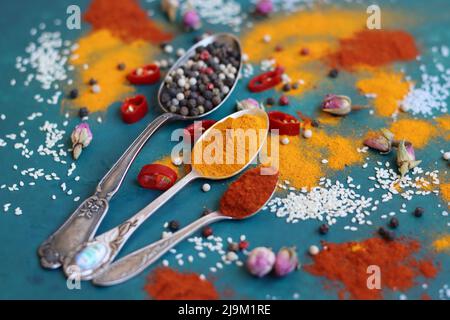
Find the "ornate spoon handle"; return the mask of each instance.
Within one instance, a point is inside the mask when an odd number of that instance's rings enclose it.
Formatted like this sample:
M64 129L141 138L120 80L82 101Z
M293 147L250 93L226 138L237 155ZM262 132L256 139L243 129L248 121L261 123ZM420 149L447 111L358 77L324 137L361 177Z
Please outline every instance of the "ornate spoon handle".
M133 216L118 226L98 236L91 241L85 243L78 247L71 253L64 263L64 270L67 275L71 274L75 266L79 268L80 276L82 280L89 280L104 271L116 256L126 242L142 223L147 220L150 216L192 180L199 178L199 175L194 171L191 172L162 194L148 205Z
M232 219L222 215L217 210L199 219L182 229L168 237L160 240L143 248L128 255L113 263L102 273L93 279L94 284L102 286L109 286L119 284L130 279L145 270L147 267L155 262L177 244L191 235L204 226L225 219Z
M80 206L57 231L50 236L38 249L38 253L40 257L41 265L46 268L55 269L61 266L69 253L83 243L92 239L99 225L108 211L109 205L109 201L119 189L126 174L133 161L144 145L156 130L169 120L178 116L170 113L164 113L151 122L145 129L128 148L100 182L94 195L84 201Z

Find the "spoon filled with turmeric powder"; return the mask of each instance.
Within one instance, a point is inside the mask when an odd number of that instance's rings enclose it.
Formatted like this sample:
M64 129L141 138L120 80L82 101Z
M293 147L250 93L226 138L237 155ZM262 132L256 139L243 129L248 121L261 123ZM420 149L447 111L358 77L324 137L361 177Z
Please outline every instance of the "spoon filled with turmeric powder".
M215 180L226 179L238 174L254 161L266 141L269 128L269 120L267 114L261 109L250 109L234 113L218 122L208 129L196 142L191 153L191 172L133 216L118 226L96 237L92 240L83 244L70 254L64 265L64 270L67 276L71 275L75 267L82 280L89 280L103 272L117 255L126 242L142 223L148 219L151 215L191 181L201 178Z
M177 244L205 226L221 220L227 220L234 219L241 220L252 216L259 212L270 199L275 191L278 180L278 171L271 167L257 167L247 171L237 180L230 185L229 189L225 192L220 201L220 209L202 217L168 237L160 240L128 255L111 264L103 273L93 279L94 284L102 286L109 286L119 284L124 282L139 274L150 265L155 262Z

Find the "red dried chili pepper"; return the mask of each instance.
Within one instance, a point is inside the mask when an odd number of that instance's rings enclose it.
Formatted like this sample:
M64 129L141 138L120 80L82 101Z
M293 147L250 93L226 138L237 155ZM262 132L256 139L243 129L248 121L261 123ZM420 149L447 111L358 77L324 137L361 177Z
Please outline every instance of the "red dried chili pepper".
M139 173L138 177L138 181L141 187L148 189L163 190L163 191L168 189L176 182L177 178L177 173L169 167L164 165L156 164L150 164L144 166Z
M121 114L123 121L129 124L134 123L138 121L144 117L148 111L148 105L146 97L142 95L137 95L137 96L126 99L123 103L121 107Z
M282 82L282 75L285 69L281 67L277 67L273 70L259 75L251 79L248 85L249 90L253 92L260 92L274 87Z
M300 124L298 120L294 116L278 111L272 111L268 113L269 119L270 129L278 129L280 135L287 135L294 136L299 134L300 130Z
M184 129L184 134L186 139L190 139L191 143L193 143L196 135L200 136L208 129L217 122L215 121L217 120L207 119L209 120L196 121L192 124L188 126Z
M131 83L137 85L149 84L153 84L159 81L160 77L160 70L158 66L154 64L150 64L136 69L130 72L127 76L127 80Z

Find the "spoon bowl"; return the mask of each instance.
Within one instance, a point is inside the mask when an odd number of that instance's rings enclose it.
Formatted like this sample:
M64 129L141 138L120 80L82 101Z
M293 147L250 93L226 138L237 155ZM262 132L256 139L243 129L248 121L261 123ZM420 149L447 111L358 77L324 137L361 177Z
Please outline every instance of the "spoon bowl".
M206 46L212 43L218 42L219 43L225 43L231 45L239 54L239 65L237 69L236 77L230 90L221 102L216 106L207 112L200 114L196 116L184 116L180 114L172 113L165 108L161 100L161 96L163 92L165 85L165 79L162 81L158 91L157 98L158 104L161 110L165 113L169 113L174 115L177 119L182 120L192 120L199 119L206 116L210 114L222 106L231 94L235 88L237 84L242 68L242 51L241 47L240 42L234 35L227 33L220 33L209 36L193 45L184 55L177 60L169 70L166 75L166 77L170 74L175 70L186 63L191 57L195 55L197 48L201 46Z

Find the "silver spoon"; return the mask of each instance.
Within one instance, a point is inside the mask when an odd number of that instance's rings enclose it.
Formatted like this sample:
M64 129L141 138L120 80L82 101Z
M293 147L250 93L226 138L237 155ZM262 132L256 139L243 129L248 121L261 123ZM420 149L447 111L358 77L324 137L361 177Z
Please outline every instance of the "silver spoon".
M159 107L164 113L152 121L128 148L101 180L98 185L94 194L85 200L72 214L59 229L55 232L45 241L41 245L38 250L41 264L44 268L54 269L59 268L69 254L81 244L92 239L100 224L109 209L109 202L119 189L129 169L135 158L147 141L158 129L168 121L179 120L194 120L206 116L216 110L223 105L236 86L242 67L242 52L239 40L232 35L223 33L214 35L204 39L193 46L174 64L167 74L182 65L191 57L195 54L195 49L200 46L205 46L214 42L228 43L234 46L241 56L237 75L233 84L228 93L219 105L207 112L196 116L183 116L179 114L171 113L165 108L161 101L161 95L165 82L161 83L158 93L158 101Z
M69 278L75 270L79 275L81 280L89 280L104 271L113 260L126 242L142 223L148 219L151 215L191 181L200 178L204 178L214 180L220 180L229 178L242 172L256 157L266 141L269 127L269 120L267 115L263 110L255 108L234 113L218 122L219 123L223 122L230 118L238 118L245 115L254 115L263 117L265 120L265 130L258 149L248 162L239 170L227 176L217 177L205 176L196 171L194 165L191 172L179 181L144 208L133 216L118 226L96 237L92 240L81 245L69 254L68 258L64 262L64 271ZM208 136L208 132L214 128L214 125L204 133L196 143L202 143L202 139Z
M215 222L223 220L232 220L233 218L224 215L219 211L216 211L204 216L168 237L155 242L126 256L111 264L104 272L93 279L93 283L100 286L110 286L122 283L132 278L142 272L149 266L155 262L177 244L202 228ZM258 213L262 207L270 200L276 189L276 184L274 184L272 194L263 205L254 212L244 218L238 220L246 219Z

